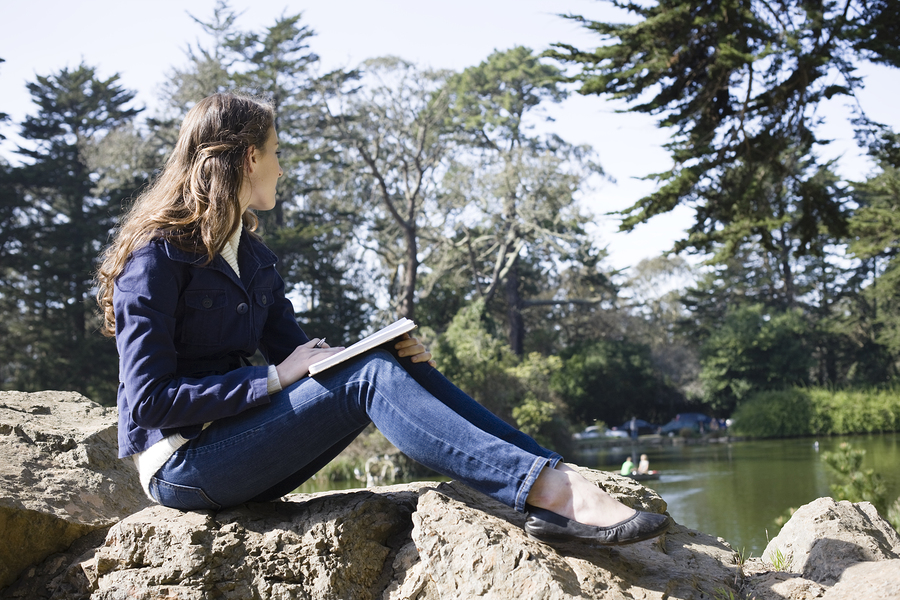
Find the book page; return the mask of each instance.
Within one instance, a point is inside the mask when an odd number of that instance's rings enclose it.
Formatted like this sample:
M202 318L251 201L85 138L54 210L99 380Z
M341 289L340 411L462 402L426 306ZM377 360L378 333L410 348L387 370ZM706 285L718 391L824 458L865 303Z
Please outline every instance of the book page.
M309 374L314 375L360 354L394 339L410 331L417 326L411 319L403 318L363 339L341 351L313 364L309 368Z

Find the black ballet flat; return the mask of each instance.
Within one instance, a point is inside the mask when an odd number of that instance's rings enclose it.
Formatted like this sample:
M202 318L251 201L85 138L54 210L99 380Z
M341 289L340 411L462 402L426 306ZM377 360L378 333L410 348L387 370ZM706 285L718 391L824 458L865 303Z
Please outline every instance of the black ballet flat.
M526 512L526 521L524 528L528 537L549 544L571 542L583 542L597 545L610 546L625 545L650 539L659 536L667 530L671 522L669 517L661 514L638 511L631 517L614 525L606 527L593 526L580 523L544 509L528 506Z

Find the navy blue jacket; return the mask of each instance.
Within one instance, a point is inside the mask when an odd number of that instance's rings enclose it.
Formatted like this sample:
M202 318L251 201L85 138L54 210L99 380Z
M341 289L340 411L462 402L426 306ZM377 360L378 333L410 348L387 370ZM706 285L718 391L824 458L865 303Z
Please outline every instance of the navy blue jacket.
M246 359L259 350L269 364L278 364L308 338L294 318L293 306L285 296L285 283L275 270L276 257L256 236L243 231L238 252L240 278L220 255L204 267L205 256L182 251L160 238L134 252L115 283L114 298L116 341L120 359L118 397L119 457L125 457L144 450L175 431L189 439L199 436L203 423L232 416L250 408L268 403L267 367L247 366Z

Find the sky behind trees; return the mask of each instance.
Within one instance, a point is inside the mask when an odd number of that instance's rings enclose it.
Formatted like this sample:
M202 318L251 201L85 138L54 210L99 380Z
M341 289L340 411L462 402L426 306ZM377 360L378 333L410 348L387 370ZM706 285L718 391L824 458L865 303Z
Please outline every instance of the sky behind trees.
M629 18L605 3L591 0L461 0L451 5L410 0L367 2L362 0L311 3L286 0L234 0L230 5L240 14L239 27L256 30L270 26L279 15L303 12L303 21L316 31L310 48L321 56L323 69L350 67L374 56L395 55L424 66L459 70L482 62L494 49L504 50L520 44L540 51L561 40L585 48L596 46L599 39L558 13L581 14L589 18L614 21ZM1 131L10 139L0 145L2 156L15 163L16 124L34 109L25 86L38 75L47 75L84 62L106 77L119 72L123 86L137 91L137 103L154 113L157 89L173 67L185 65L187 45L210 43L191 16L210 21L215 0L159 0L152 5L108 0L86 0L76 3L53 0L25 3L4 17L5 33L0 39L0 86L3 91L0 111L9 113L13 122ZM624 209L654 189L653 183L634 179L668 167L668 156L662 147L668 135L654 127L653 119L642 115L617 113L615 104L592 97L574 96L547 112L555 121L539 125L571 142L589 144L597 150L601 165L615 181L598 180L584 198L584 207L598 215L596 236L609 246L611 265L622 269L668 249L691 220L687 209L661 216L627 234L617 233L618 218L601 216L606 212ZM853 143L851 127L843 122L848 112L843 100L825 105L824 117L833 125L827 134L835 139L831 156L843 156L839 173L862 180L872 167ZM900 117L890 107L900 90L900 76L884 68L867 72L864 108L873 118L898 128Z

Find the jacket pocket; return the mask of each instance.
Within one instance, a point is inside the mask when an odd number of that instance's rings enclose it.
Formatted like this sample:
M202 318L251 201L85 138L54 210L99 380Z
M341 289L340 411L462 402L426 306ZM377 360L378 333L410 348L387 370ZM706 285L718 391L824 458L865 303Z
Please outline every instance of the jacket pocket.
M254 324L256 332L262 332L268 317L268 310L273 304L274 300L274 296L271 288L256 288L253 294L255 306L254 307Z
M225 312L227 297L225 290L191 290L184 293L185 311L181 335L181 342L187 345L215 345L221 343L224 329Z

